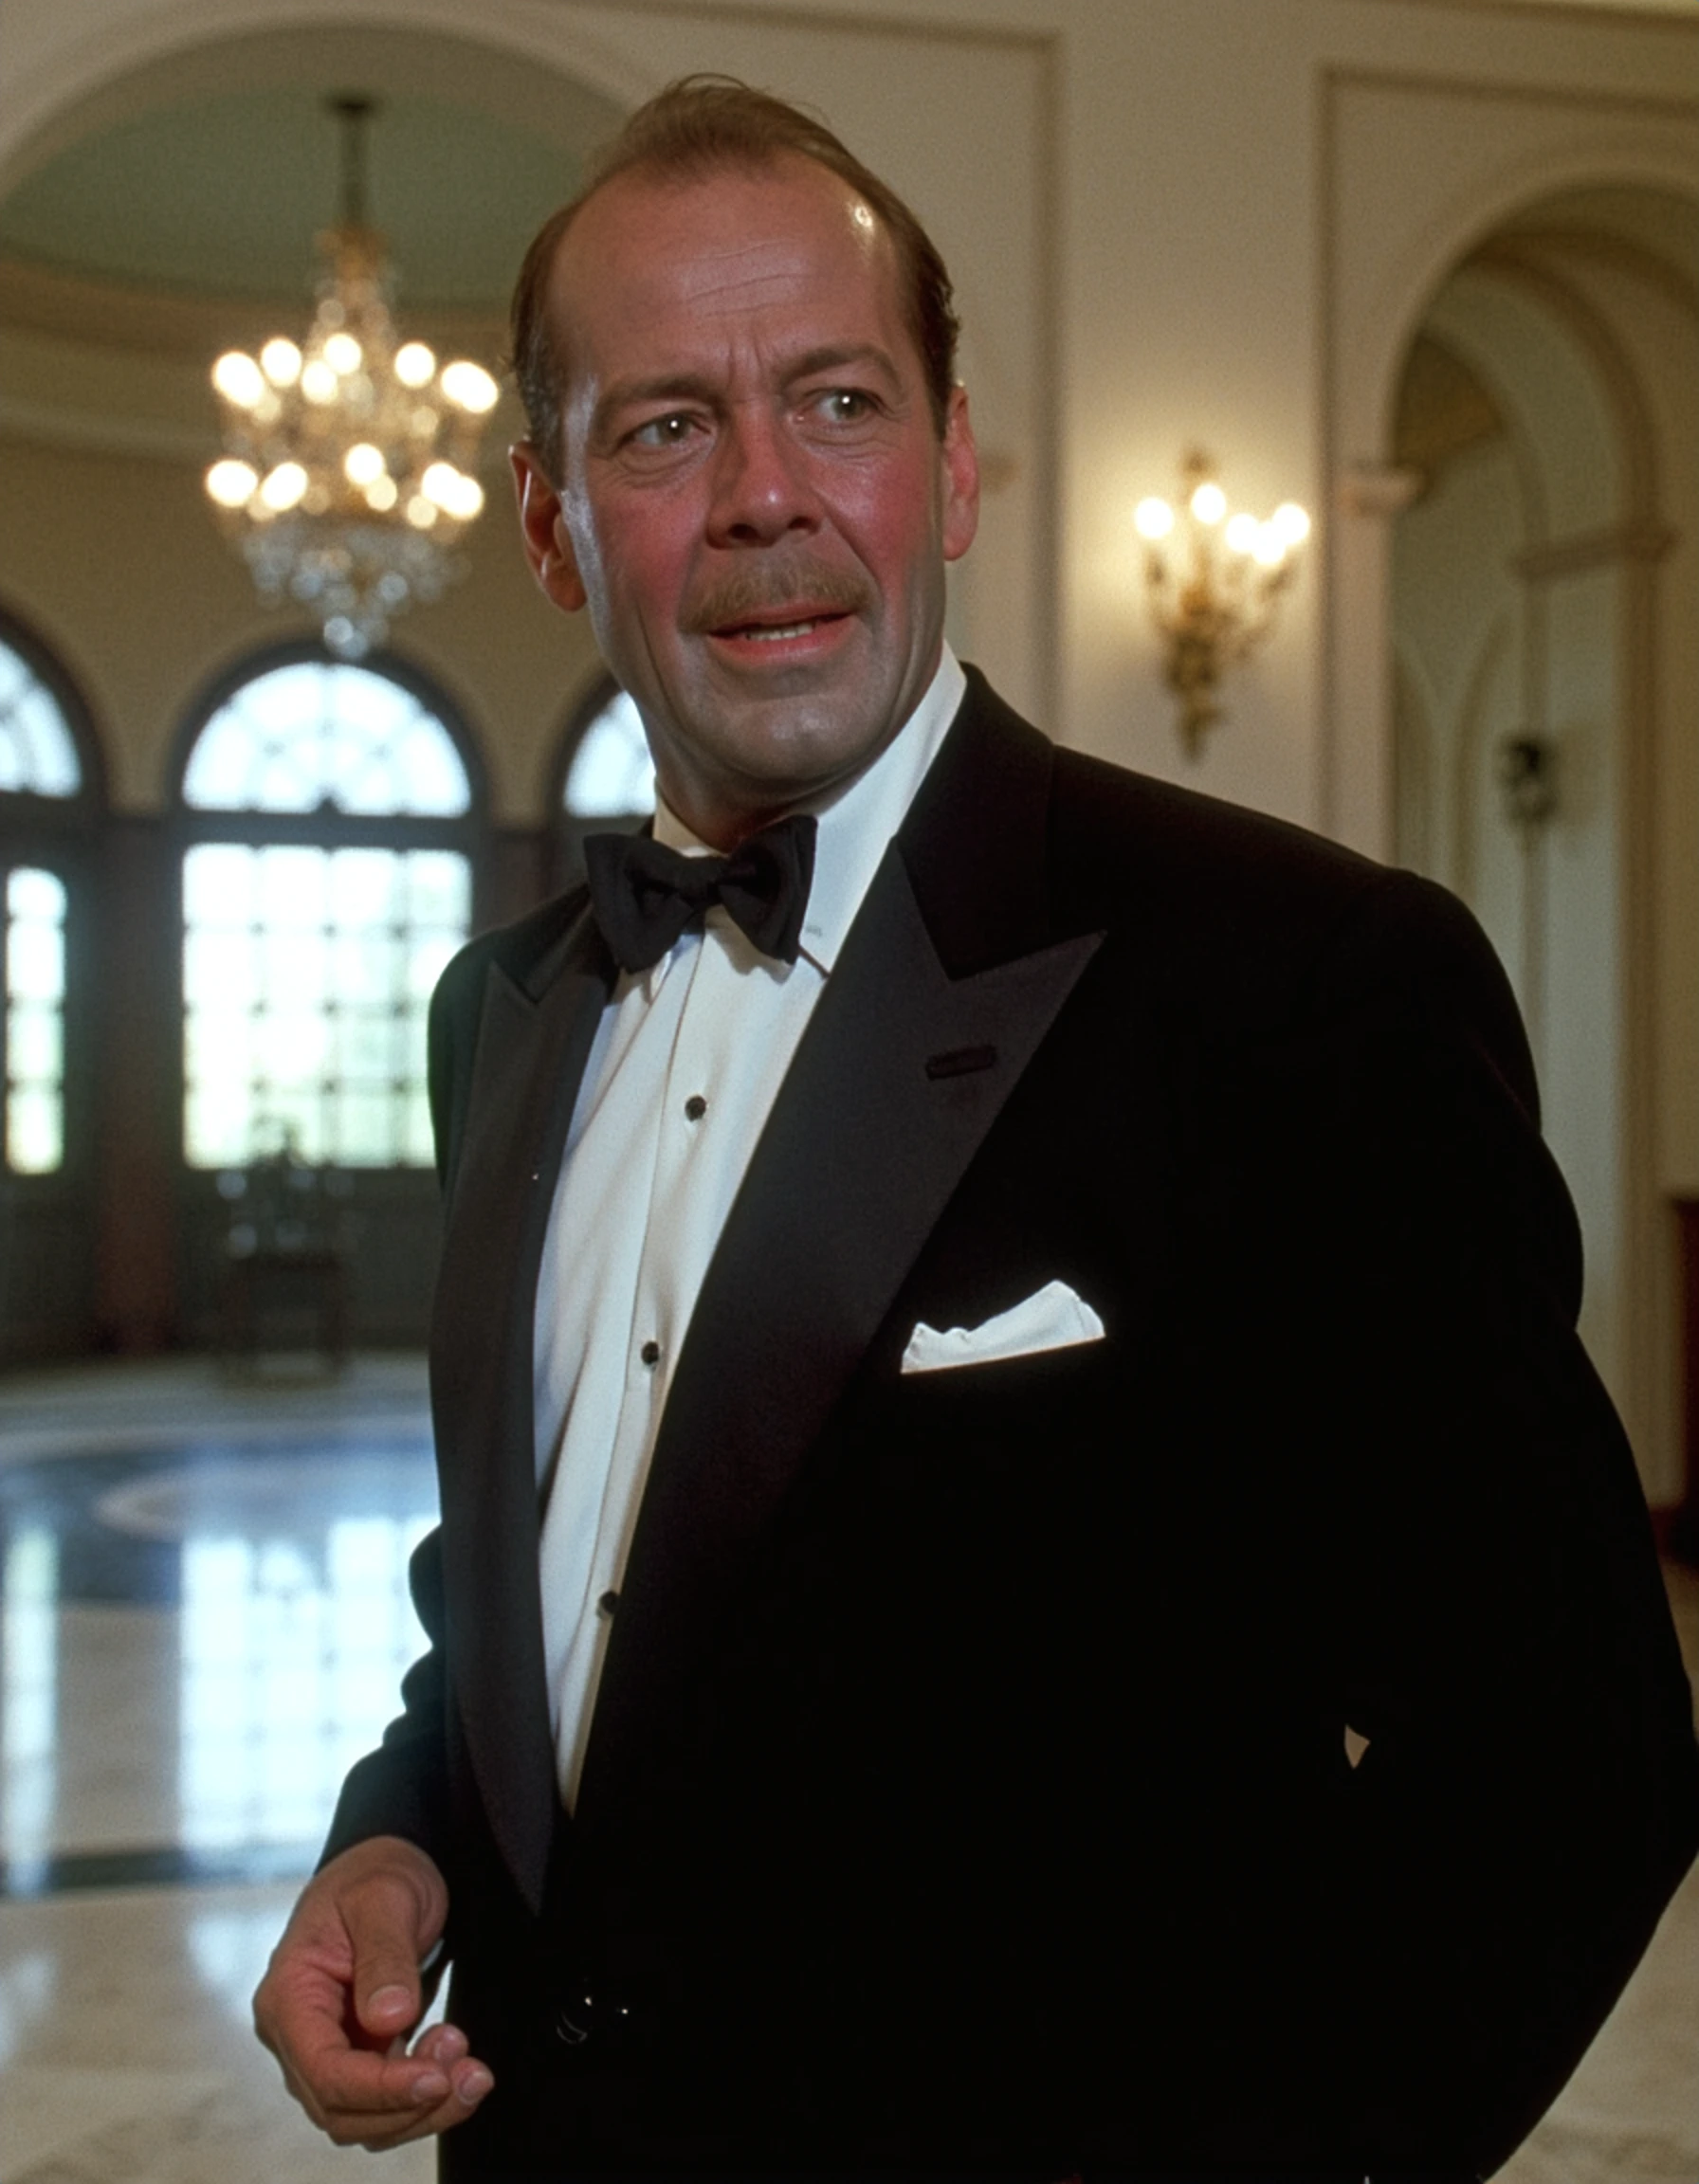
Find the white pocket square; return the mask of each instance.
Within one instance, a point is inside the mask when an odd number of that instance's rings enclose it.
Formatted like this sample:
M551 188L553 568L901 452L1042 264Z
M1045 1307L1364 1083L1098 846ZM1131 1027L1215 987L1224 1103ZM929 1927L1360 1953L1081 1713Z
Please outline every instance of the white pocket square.
M959 1327L939 1331L922 1321L916 1324L901 1361L902 1374L932 1372L965 1365L1010 1359L1104 1339L1105 1330L1098 1314L1066 1283L1055 1279L1020 1302L972 1329Z

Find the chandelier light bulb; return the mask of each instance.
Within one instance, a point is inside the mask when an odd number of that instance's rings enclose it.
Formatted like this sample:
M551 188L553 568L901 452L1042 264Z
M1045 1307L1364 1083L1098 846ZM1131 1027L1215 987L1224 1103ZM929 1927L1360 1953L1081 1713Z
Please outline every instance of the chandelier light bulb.
M1281 504L1270 519L1271 525L1288 546L1299 546L1308 537L1311 528L1310 519L1303 507L1296 503L1288 501Z
M442 392L452 404L473 415L484 415L493 409L499 397L500 390L494 378L481 367L469 360L458 359L445 367L441 378Z
M394 480L386 474L374 479L364 489L366 501L375 512L384 514L395 508L398 498L398 489Z
M218 392L239 409L253 409L265 393L265 383L260 368L251 356L241 351L232 351L220 355L212 369L212 382Z
M303 366L300 380L301 391L306 401L317 406L329 405L337 399L338 389L338 376L332 368L320 358L315 358Z
M362 351L359 340L343 330L331 335L323 343L323 360L336 374L347 375L358 371L362 361Z
M1134 513L1135 525L1142 537L1150 541L1155 542L1168 536L1173 531L1175 520L1174 511L1166 501L1157 497L1147 497L1140 501Z
M422 492L443 511L451 511L460 483L460 474L453 465L446 462L436 462L428 466L421 480Z
M1191 498L1190 506L1193 515L1199 522L1212 527L1220 522L1227 511L1226 497L1220 486L1213 481L1207 480L1197 487Z
M210 498L220 506L232 509L244 507L251 497L260 482L258 473L250 464L236 459L226 458L213 464L205 475L205 487Z
M260 352L260 364L266 379L277 389L294 386L301 376L302 362L301 352L294 342L280 336L267 340Z
M444 513L463 521L469 521L482 511L484 496L478 482L446 462L437 462L428 467L421 481L423 494Z
M307 470L300 463L289 461L279 464L265 476L259 487L260 498L265 506L279 514L297 505L305 494L309 482Z
M395 375L402 385L413 391L429 384L435 372L436 364L434 354L426 343L414 340L404 344L397 352L394 358Z
M349 481L357 486L369 486L383 475L386 469L385 456L378 447L368 442L359 442L349 447L343 459L343 470Z
M439 511L436 503L420 492L410 499L404 511L407 521L416 529L426 530L434 525L438 519Z

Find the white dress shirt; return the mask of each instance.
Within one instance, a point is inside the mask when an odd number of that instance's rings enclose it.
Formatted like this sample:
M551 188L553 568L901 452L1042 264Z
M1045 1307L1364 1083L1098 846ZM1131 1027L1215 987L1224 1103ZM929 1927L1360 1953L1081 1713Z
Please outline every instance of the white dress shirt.
M538 1286L534 1338L535 1437L543 1510L539 1556L545 1648L558 1781L569 1811L577 1792L607 1640L667 1394L703 1278L753 1153L807 1024L873 875L959 709L966 680L947 646L935 677L907 722L878 758L846 787L802 807L818 817L814 873L796 962L789 967L761 956L720 906L646 974L620 975L604 1010L579 1089L548 1225ZM663 803L656 811L655 838L686 853L710 853Z

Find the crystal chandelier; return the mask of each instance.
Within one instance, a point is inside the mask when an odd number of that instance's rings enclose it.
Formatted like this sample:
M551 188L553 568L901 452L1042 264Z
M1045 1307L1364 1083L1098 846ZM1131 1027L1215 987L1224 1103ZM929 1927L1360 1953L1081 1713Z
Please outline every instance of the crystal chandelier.
M442 365L421 340L401 341L388 307L393 281L381 238L366 221L365 131L375 101L344 96L327 102L342 122L343 200L340 223L317 239L324 262L314 317L301 343L275 335L253 356L235 349L220 356L210 373L223 412L226 456L210 467L204 482L227 535L243 551L265 604L298 603L320 618L327 646L344 659L358 659L386 640L392 618L413 604L433 601L465 569L454 544L484 504L473 468L484 420L499 397L496 382L483 367L462 358Z

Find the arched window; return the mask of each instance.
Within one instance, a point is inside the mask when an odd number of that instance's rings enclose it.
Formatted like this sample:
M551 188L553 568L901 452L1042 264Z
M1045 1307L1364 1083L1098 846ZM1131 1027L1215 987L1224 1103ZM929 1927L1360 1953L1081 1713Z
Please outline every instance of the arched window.
M633 701L604 672L574 709L562 736L557 769L558 853L557 879L562 885L582 876L581 842L587 833L613 829L633 830L653 813L655 798L654 772L641 720Z
M576 737L563 778L562 802L570 815L587 821L612 821L647 815L654 809L654 772L644 730L633 701L616 686L610 694L596 693L599 701Z
M64 704L38 669L16 646L0 635L0 791L55 797L74 797L83 784L76 742Z
M3 1168L12 1176L46 1176L60 1173L66 1161L66 1087L67 932L75 828L87 818L89 775L74 723L77 702L64 679L42 647L9 618L0 618L0 913L4 918L4 974L0 983L0 1037L4 1052Z
M297 649L227 682L204 714L182 774L188 841L183 861L185 1156L193 1168L234 1168L285 1149L308 1163L353 1167L425 1166L433 1156L425 1080L425 1014L435 979L470 927L474 785L445 701L394 665L351 664Z

